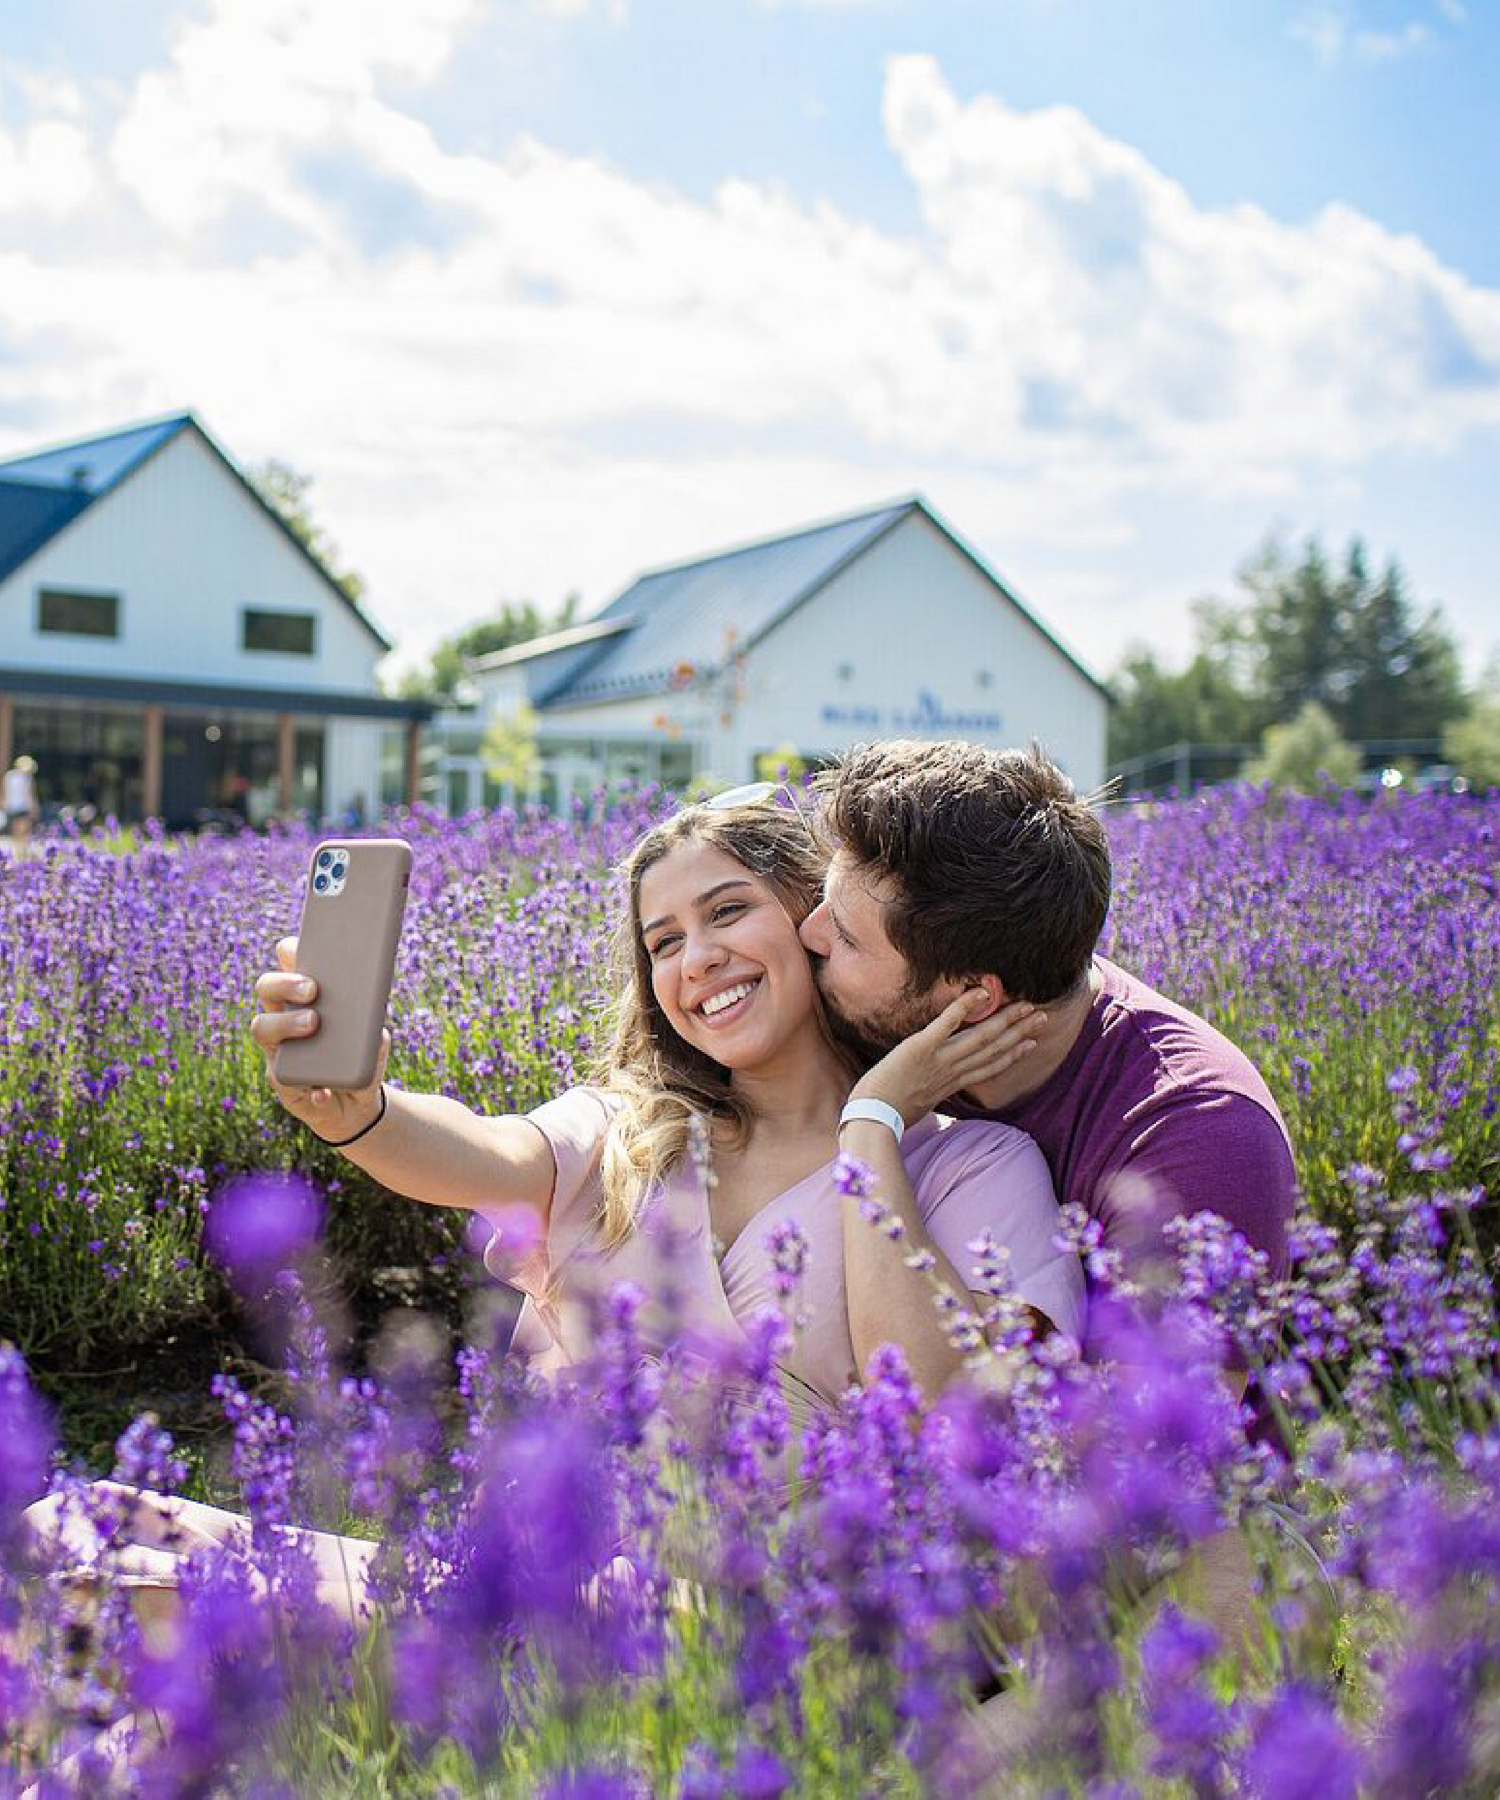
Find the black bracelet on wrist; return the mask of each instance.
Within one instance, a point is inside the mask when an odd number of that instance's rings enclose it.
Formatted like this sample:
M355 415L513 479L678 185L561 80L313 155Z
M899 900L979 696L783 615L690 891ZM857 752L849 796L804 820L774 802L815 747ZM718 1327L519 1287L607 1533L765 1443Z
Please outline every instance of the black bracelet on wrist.
M341 1140L328 1140L315 1133L321 1142L330 1147L345 1147L357 1141L371 1131L384 1118L387 1108L387 1096L383 1081L380 1087L380 1106L377 1115L357 1132L347 1139Z

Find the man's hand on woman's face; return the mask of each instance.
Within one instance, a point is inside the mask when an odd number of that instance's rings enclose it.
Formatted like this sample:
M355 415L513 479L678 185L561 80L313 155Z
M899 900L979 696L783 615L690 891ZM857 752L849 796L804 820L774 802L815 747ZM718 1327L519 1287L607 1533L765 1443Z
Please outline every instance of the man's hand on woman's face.
M1028 1001L1012 1001L975 1024L965 1022L989 997L984 988L969 988L927 1025L904 1039L858 1081L850 1098L877 1098L897 1108L908 1125L950 1097L995 1079L1036 1048L1036 1032L1045 1024L1046 1016Z

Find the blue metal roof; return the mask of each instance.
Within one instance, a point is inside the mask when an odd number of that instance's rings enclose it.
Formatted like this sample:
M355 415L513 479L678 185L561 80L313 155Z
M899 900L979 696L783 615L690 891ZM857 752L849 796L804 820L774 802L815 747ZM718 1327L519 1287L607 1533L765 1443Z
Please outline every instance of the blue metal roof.
M674 672L689 664L697 671L719 667L730 653L750 646L900 520L919 508L921 503L911 500L642 576L595 616L599 622L618 615L635 615L636 626L602 642L588 659L574 662L561 679L537 696L540 705L569 704L657 692L673 685Z
M0 462L0 482L21 481L76 489L94 499L114 485L137 464L194 421L186 414Z
M91 496L84 490L10 480L0 477L0 582L89 504Z

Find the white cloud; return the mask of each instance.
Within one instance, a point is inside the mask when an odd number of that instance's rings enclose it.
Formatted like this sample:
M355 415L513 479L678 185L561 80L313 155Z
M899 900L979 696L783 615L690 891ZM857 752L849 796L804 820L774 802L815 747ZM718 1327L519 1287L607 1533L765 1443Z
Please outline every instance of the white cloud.
M93 191L92 145L86 130L79 122L85 104L76 85L61 79L39 77L18 66L0 64L0 211L62 217L83 207ZM14 98L20 101L26 115L25 123L15 130L5 129Z
M641 565L921 486L1018 574L1008 543L1070 568L1080 605L1097 605L1082 558L1115 571L1141 494L1203 506L1227 497L1295 498L1308 470L1356 470L1382 449L1444 448L1500 423L1500 295L1469 284L1423 246L1343 207L1288 225L1251 206L1206 210L1141 155L1066 107L1021 112L988 95L962 102L929 57L896 58L887 71L884 129L921 206L922 229L899 235L763 185L728 180L705 202L527 139L492 157L445 149L410 85L435 76L474 18L472 1L215 0L111 114L97 95L81 117L33 118L0 142L0 157L41 139L31 191L68 195L67 235L39 249L1 176L0 449L191 403L246 460L275 453L317 473L316 501L349 560L369 575L377 617L418 642L465 621L502 591L553 600L574 583L598 599Z
M1347 63L1374 66L1396 62L1434 49L1441 40L1433 20L1454 28L1467 23L1468 11L1462 0L1432 0L1426 15L1383 27L1363 23L1357 0L1331 0L1327 3L1310 5L1290 23L1290 35L1310 50L1319 62L1329 69Z
M56 118L41 120L15 136L0 131L0 192L16 212L32 210L56 216L70 214L84 205L93 190L94 178L89 141L85 133L72 123Z

